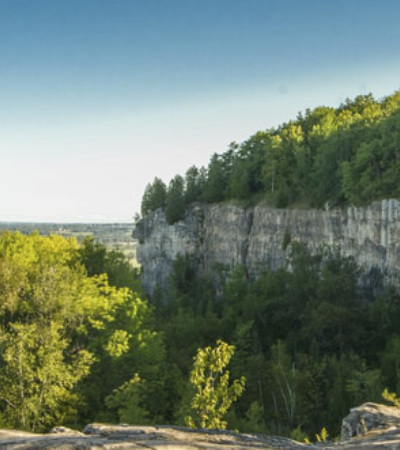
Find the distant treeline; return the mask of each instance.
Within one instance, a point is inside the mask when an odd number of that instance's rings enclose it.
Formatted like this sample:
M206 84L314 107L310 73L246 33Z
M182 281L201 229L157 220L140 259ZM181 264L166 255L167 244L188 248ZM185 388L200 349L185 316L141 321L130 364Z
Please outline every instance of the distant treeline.
M159 177L147 185L141 202L141 214L145 215L161 207L165 208L168 220L171 224L183 217L185 206L195 201L215 202L234 201L247 205L262 203L277 207L329 207L347 204L363 205L379 199L400 197L400 185L398 181L400 170L400 90L382 100L375 100L372 94L358 96L353 100L348 99L338 108L320 107L300 113L297 119L265 131L260 131L241 144L232 142L223 154L213 154L207 167L190 167L184 176L177 175L166 185Z

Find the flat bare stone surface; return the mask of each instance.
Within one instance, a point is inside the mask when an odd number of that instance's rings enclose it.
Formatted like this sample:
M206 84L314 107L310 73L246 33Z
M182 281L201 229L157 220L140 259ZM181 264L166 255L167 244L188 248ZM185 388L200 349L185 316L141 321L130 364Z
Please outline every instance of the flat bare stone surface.
M42 435L10 430L0 430L0 449L14 450L31 449L61 449L66 450L79 449L103 449L112 450L144 449L165 450L180 449L184 450L205 449L245 449L311 449L315 447L298 443L284 437L270 437L248 434L242 434L226 431L200 430L191 430L175 427L121 426L94 424L87 426L84 431L91 434L82 435L69 431Z
M373 430L363 436L359 436L337 443L325 443L308 445L296 442L284 437L279 437L249 434L241 434L227 431L205 430L193 430L176 427L160 426L118 426L99 424L90 424L85 429L85 434L68 429L53 433L45 434L36 434L13 430L0 430L0 449L15 450L51 449L66 450L84 450L88 449L117 450L143 449L152 450L197 450L201 449L220 450L236 449L241 450L248 450L263 449L267 450L280 449L293 450L308 449L312 450L323 449L329 450L356 449L400 449L400 429L395 427L385 430Z

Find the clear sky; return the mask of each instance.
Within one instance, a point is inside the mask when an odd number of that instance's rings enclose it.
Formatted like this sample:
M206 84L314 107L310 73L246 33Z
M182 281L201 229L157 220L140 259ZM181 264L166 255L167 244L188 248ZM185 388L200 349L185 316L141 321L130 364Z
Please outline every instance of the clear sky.
M129 222L140 207L141 196L147 183L159 175L167 183L177 173L183 174L190 165L206 165L212 153L225 151L231 141L242 142L259 130L267 129L296 117L298 112L321 105L337 106L347 98L371 92L378 98L400 89L400 0L0 0L0 221Z

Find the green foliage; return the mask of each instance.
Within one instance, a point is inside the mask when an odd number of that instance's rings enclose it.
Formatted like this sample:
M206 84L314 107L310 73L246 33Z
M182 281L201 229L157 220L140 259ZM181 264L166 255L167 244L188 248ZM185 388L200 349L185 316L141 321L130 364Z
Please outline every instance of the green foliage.
M195 358L194 366L190 375L190 381L196 391L191 402L192 414L186 417L186 424L190 427L225 429L227 424L223 419L231 406L242 394L245 386L245 378L235 379L230 384L229 377L230 373L226 369L235 350L234 346L228 344L222 341L218 340L215 348L207 347L204 349L199 349Z
M87 409L84 413L82 420L104 420L113 422L118 420L118 408L109 409L104 399L113 391L124 385L124 383L131 379L133 370L137 370L141 379L147 385L145 408L155 417L161 415L166 405L159 401L163 398L164 380L165 349L161 335L153 331L153 322L152 311L145 302L135 295L126 290L127 295L117 304L106 306L103 313L108 312L108 319L105 326L95 326L87 329L88 347L98 356L90 373L80 385L80 389L86 400Z
M287 352L286 346L283 342L279 341L271 347L271 393L273 400L277 422L284 423L285 428L289 430L295 425L297 401L297 393L298 375L295 363Z
M90 277L107 274L108 284L117 288L126 287L130 289L134 292L141 292L141 288L138 274L136 269L134 269L126 258L123 253L114 250L108 251L104 244L98 242L91 236L87 236L82 241L78 251L79 255L79 261L85 266L87 273Z
M1 388L0 395L6 405L3 413L10 426L33 430L43 430L57 422L62 423L72 418L68 415L76 413L78 399L73 390L77 382L88 373L90 366L93 362L93 356L85 350L80 350L70 361L66 361L64 354L67 348L68 342L62 335L59 324L51 323L45 328L39 324L15 323L9 325L9 330L1 334L2 355L4 364L0 371Z
M175 204L182 208L184 204L201 200L211 203L234 200L250 204L262 201L280 208L299 204L327 208L349 204L366 204L378 199L400 197L400 189L397 181L400 168L399 144L400 140L400 96L398 91L380 101L375 100L371 94L357 97L353 100L347 99L339 108L319 107L299 114L297 119L265 131L260 131L241 144L231 143L227 150L221 154L213 153L206 169L198 169L193 166L186 173L186 185ZM146 188L142 203L142 214L147 213L165 205L165 194L163 201L153 202L154 183Z
M375 369L369 369L365 361L361 360L354 355L355 363L346 383L346 390L351 396L352 403L356 405L360 404L367 398L371 401L379 401L381 395L382 377L381 370L377 368Z
M308 435L302 431L301 426L302 425L298 425L297 427L293 429L290 433L290 438L298 442L303 442L309 444L310 442Z
M99 274L106 269L111 277L117 268L122 270L123 278L114 277L114 284L136 285L128 279L129 270L120 255L109 253L103 247L88 238L80 248L77 241L56 236L44 237L34 234L27 236L17 233L2 233L0 238L0 411L4 425L40 432L56 424L70 424L102 416L117 419L124 406L106 409L105 398L120 386L125 387L134 370L139 373L147 391L140 406L155 417L164 413L159 401L162 397L165 357L163 339L153 330L152 311L149 306L127 287L118 288L109 284L107 274Z
M400 374L398 356L400 337L398 330L400 308L399 295L395 289L381 290L379 283L360 289L359 280L361 273L353 259L342 257L339 248L321 248L321 253L312 256L304 245L292 242L288 248L289 270L266 271L253 280L249 279L244 267L238 266L227 276L218 277L196 272L189 256L176 259L167 294L168 299L157 312L157 322L165 337L167 359L174 364L174 377L180 380L180 387L170 379L166 382L173 411L171 420L176 421L189 416L194 419L193 412L188 409L196 390L184 384L191 371L192 355L199 348L211 348L217 338L236 346L229 365L233 379L246 378L246 388L224 418L226 426L240 431L290 435L293 430L299 429L308 436L313 436L325 426L333 436L340 433L340 422L350 408L367 401L378 401L385 386L394 391L400 387Z
M250 406L246 412L245 417L246 420L241 424L241 428L244 432L263 433L267 432L264 419L264 409L262 405L261 405L259 401L255 401L250 404Z
M86 349L76 345L78 339L77 324L94 317L98 310L94 305L102 299L102 294L97 287L97 281L87 278L81 266L75 262L77 253L77 244L75 240L67 240L57 236L45 238L35 234L26 237L18 233L5 233L0 236L0 259L2 291L0 297L1 322L0 337L2 348L2 357L0 367L0 376L1 380L0 397L3 401L2 411L9 425L26 429L41 430L58 421L70 419L76 409L79 399L74 391L77 382L87 375L94 360L93 355Z
M203 196L204 200L211 203L219 202L225 199L226 197L229 184L229 180L233 161L233 148L221 155L213 154L210 160L207 172L207 176L204 187Z
M387 401L391 403L398 408L400 408L400 399L398 398L396 393L390 392L389 391L387 388L385 388L382 394L382 398Z
M344 191L350 202L356 204L365 204L371 202L372 200L390 197L399 197L400 193L398 182L398 175L400 168L400 154L398 149L398 145L400 141L400 114L397 112L380 123L368 132L368 138L358 146L353 159L347 162L343 162L341 166L343 174L343 185Z
M318 442L326 442L329 436L327 429L324 427L323 427L320 432L315 435L317 443Z
M184 179L178 175L173 178L169 184L166 197L166 202L165 211L168 224L172 224L179 220L183 219L184 215L185 208L184 195Z
M149 413L144 406L145 402L145 396L144 383L136 373L131 379L118 388L114 390L112 394L106 397L105 401L107 406L111 410L117 410L117 416L120 423L134 424L137 425L149 423L148 418Z
M154 326L153 321L152 310L141 298L137 273L120 253L112 251L108 252L103 245L96 242L90 238L86 238L79 249L79 256L90 274L97 275L106 272L109 283L119 288L120 295L124 293L119 302L105 306L103 313L108 315L108 320L106 326L97 326L86 330L88 345L98 356L89 375L79 387L86 399L87 410L81 420L93 420L93 417L104 418L108 420L117 420L116 416L108 411L103 399L112 391L117 388L130 378L133 367L140 368L140 375L146 378L149 387L149 393L146 399L151 405L150 409L153 414L159 414L163 405L157 403L156 398L163 388L163 378L161 372L165 357L165 350L161 336L152 331ZM120 289L127 286L130 290ZM105 371L109 376L104 378Z
M141 206L141 212L143 216L159 208L165 207L166 203L166 199L167 191L165 183L156 176L152 183L147 185L144 192L142 199Z
M195 166L191 166L187 171L185 177L185 189L184 198L185 204L189 204L196 201L200 200L202 198L206 176L206 172L204 168L199 169Z

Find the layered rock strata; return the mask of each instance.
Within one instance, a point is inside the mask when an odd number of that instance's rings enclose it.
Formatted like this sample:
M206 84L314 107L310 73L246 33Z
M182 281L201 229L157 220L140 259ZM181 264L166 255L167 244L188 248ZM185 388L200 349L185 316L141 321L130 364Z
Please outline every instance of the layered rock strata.
M245 209L232 205L223 205L193 204L186 211L184 220L171 225L167 223L164 211L160 209L147 215L137 223L133 235L139 242L137 249L137 258L143 269L142 281L146 290L151 293L157 284L163 287L171 271L174 259L179 255L189 255L198 270L212 270L216 267L223 267L230 270L240 263L245 267L250 277L256 277L259 272L266 269L276 269L287 264L291 244L297 241L304 242L313 254L325 246L340 248L342 256L352 256L367 273L377 270L383 275L385 282L390 282L398 286L400 282L400 202L392 199L374 203L367 207L349 207L345 209L315 210L278 209L259 206Z

